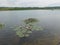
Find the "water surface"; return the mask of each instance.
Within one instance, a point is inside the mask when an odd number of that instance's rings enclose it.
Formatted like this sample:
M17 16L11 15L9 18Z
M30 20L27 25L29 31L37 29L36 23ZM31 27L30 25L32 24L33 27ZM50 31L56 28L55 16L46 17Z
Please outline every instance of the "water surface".
M16 25L21 25L23 23L22 20L26 19L26 18L37 18L39 20L39 24L41 26L44 28L44 31L38 33L38 32L34 32L33 34L31 34L31 36L28 38L28 40L31 40L32 39L32 40L35 40L36 38L40 38L41 39L41 38L49 38L51 40L51 38L53 38L55 34L56 36L60 36L60 10L24 10L24 11L22 10L22 11L0 11L0 23L4 23L6 25L6 28L3 31L0 31L0 45L14 45L15 42L14 41L16 36L17 36L13 33L12 29L9 28L9 27L12 27ZM47 44L46 43L42 45L45 45L45 44L48 45L49 42L48 42L48 40L47 40ZM50 45L52 45L51 43ZM59 37L58 37L59 38ZM14 40L13 40L14 39ZM13 40L13 41L12 40ZM12 42L11 41L12 41ZM27 41L26 42L27 42ZM51 42L51 41L50 41ZM58 41L59 42L59 41Z

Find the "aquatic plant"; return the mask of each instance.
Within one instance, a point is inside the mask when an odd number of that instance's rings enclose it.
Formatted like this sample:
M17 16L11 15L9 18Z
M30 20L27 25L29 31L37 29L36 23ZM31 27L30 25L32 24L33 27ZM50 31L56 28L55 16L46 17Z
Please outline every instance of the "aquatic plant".
M34 18L28 18L30 19L25 19L24 21L26 24L38 22L38 20Z
M3 24L0 24L0 29L4 29L2 28L6 25Z
M35 23L39 21L38 20L34 18L29 18L24 20L24 24L21 26L14 27L16 28L14 30L16 31L16 35L18 35L20 37L28 37L35 29L35 31L44 30L42 28L37 26Z

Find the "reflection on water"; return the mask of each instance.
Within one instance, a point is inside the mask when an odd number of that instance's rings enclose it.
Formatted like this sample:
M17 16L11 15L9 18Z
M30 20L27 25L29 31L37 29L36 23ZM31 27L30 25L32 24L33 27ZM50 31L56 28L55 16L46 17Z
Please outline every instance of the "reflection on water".
M0 31L0 45L57 45L60 41L60 37L59 39L60 35L60 10L53 10L55 11L47 10L27 10L25 11L0 11L0 23L6 24L6 28L5 29ZM27 18L36 18L40 20L41 21L37 24L40 25L44 28L44 30L39 32L35 31L37 32L34 31L28 38L23 37L25 38L18 38L20 37L16 36L15 31L12 31L14 30L8 27L12 27L16 25L20 25L23 23L21 21Z

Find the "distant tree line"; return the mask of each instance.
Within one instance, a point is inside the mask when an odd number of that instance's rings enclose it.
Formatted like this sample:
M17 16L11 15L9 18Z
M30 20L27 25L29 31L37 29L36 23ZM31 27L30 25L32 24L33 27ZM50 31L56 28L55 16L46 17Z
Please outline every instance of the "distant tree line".
M49 10L54 9L60 9L59 5L58 7L0 7L0 10L32 10L41 9L45 10L43 9L51 9Z

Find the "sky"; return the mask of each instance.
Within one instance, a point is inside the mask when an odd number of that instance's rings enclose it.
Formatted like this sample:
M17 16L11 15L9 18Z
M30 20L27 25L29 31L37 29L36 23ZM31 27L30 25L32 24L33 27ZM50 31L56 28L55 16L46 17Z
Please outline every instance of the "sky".
M52 4L59 3L60 3L60 0L0 0L0 7L44 7Z

